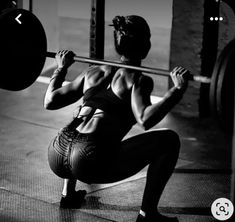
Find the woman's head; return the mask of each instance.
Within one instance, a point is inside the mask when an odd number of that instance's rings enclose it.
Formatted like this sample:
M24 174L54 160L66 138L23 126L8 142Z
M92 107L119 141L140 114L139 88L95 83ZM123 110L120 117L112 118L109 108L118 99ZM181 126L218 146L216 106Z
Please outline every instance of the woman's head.
M146 21L142 17L135 15L132 15L128 16L117 16L113 19L114 33L114 40L115 48L118 54L127 58L132 59L140 60L144 59L147 55L150 49L151 45L150 38L151 36L150 29Z

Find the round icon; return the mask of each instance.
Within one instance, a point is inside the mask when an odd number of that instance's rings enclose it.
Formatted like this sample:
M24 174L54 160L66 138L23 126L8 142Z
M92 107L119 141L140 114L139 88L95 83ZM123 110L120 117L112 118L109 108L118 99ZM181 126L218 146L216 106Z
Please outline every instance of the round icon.
M211 211L214 218L218 220L223 221L227 220L233 215L234 209L233 203L229 200L225 198L219 198L214 201L211 207Z

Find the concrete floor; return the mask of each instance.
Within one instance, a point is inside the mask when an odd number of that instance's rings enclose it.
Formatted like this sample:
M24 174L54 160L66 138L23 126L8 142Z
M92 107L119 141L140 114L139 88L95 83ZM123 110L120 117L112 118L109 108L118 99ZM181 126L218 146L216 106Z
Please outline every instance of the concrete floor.
M86 201L79 210L63 210L59 209L60 194L62 186L62 180L52 173L47 162L47 148L51 139L64 124L69 120L74 109L78 104L56 111L47 111L42 106L43 98L47 85L36 82L30 87L20 92L12 92L0 89L0 217L0 221L23 221L57 221L61 222L90 221L108 221L129 222L134 221L140 208L142 195L145 182L146 168L133 177L115 184L89 185L81 183L77 184L77 189L86 189L88 193ZM181 103L155 128L168 127L178 132L181 138L182 146L179 159L174 173L170 179L163 193L159 206L161 212L170 216L176 215L183 222L207 222L214 221L210 211L210 206L215 199L222 197L230 198L231 137L220 130L215 121L211 119L199 119L196 113L191 111L187 103ZM136 124L127 137L140 133L140 129Z

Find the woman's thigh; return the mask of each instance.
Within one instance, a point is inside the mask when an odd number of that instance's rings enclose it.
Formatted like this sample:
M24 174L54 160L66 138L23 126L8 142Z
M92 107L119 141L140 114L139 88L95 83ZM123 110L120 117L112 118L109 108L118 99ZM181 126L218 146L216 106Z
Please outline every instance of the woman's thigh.
M93 181L95 183L104 183L115 182L126 178L132 176L137 173L146 166L154 160L161 157L164 154L168 153L177 154L179 149L179 139L177 134L173 131L166 129L160 129L151 131L129 138L121 142L121 146L119 152L114 156L107 156L101 165L94 170Z

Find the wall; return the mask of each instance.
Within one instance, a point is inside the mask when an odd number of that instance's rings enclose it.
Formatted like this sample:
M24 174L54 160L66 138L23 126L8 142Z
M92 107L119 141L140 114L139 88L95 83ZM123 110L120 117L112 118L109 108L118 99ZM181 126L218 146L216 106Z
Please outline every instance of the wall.
M221 51L225 46L225 45L233 39L235 38L235 16L233 11L230 7L230 6L223 2L221 2L220 11L220 15L223 19L224 20L219 23L219 34L218 51L218 55Z
M201 60L200 59L200 53L202 49L203 25L203 19L204 13L203 8L204 0L174 0L173 9L173 14L171 40L170 65L171 68L176 66L181 65L190 70L194 73L200 73Z

